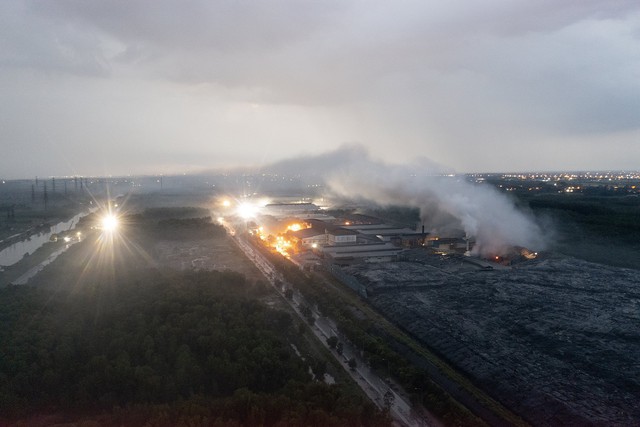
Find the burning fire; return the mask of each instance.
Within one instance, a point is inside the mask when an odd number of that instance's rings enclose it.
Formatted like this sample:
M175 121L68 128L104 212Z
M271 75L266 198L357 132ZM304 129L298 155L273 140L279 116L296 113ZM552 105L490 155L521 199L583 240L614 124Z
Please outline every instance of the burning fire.
M528 260L531 260L537 258L538 254L537 252L530 251L530 250L526 248L522 248L520 252L521 255Z
M292 249L292 245L290 241L285 239L283 236L278 236L275 241L273 247L282 255L288 258L290 256L288 252L288 251Z
M255 235L262 241L264 245L273 249L283 256L288 258L298 250L295 241L289 233L290 232L294 232L308 228L310 228L310 224L303 222L296 222L286 223L286 222L274 227L273 225L257 226L250 231L251 234Z

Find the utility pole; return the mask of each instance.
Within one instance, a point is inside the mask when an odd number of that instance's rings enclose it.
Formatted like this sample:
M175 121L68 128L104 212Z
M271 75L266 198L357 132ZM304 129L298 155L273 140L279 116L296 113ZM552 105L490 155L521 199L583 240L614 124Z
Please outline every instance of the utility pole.
M47 185L45 180L44 185L44 191L43 195L44 203L44 209L47 210L48 196L47 189Z

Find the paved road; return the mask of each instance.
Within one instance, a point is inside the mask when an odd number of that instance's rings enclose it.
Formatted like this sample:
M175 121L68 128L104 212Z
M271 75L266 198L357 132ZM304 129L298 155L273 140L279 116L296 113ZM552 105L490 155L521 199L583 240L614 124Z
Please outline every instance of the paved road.
M380 408L384 407L384 395L389 392L393 395L390 412L395 424L408 427L429 426L439 427L443 425L429 413L420 415L412 411L411 403L408 398L397 391L401 389L395 384L393 388L367 367L366 363L352 344L344 337L339 334L334 321L314 311L313 316L315 320L312 330L314 334L319 340L345 368L345 369L373 402ZM284 297L284 289L276 285L280 283L284 283L284 279L271 263L240 236L235 231L230 224L225 224L236 244L264 275L277 292L283 297L302 320L306 321L300 310L302 306L306 304L300 292L295 292L291 301ZM338 354L336 350L330 349L326 341L329 336L337 336L344 346L342 354ZM358 366L354 369L348 368L348 361L351 357L355 359Z

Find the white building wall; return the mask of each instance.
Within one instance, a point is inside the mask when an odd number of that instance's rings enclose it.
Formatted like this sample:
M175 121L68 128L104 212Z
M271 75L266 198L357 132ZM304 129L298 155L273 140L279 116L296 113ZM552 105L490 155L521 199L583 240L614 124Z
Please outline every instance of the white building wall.
M327 244L327 235L325 234L319 234L321 235L312 236L307 238L303 238L302 241L302 246L308 249L313 247L314 244L321 246Z
M328 241L330 245L340 244L351 243L356 243L357 239L357 235L337 235L329 234L328 237Z

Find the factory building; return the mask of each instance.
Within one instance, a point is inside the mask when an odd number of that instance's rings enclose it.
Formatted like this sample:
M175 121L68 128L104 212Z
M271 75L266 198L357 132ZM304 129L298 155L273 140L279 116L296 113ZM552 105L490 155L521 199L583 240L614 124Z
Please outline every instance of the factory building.
M360 235L372 238L376 238L380 241L385 242L390 242L396 245L406 247L415 247L423 244L426 234L407 228L398 228L398 227L386 224L365 224L363 225L355 225L343 226L343 228L354 231L357 231Z
M344 215L340 218L338 223L342 225L364 225L381 224L381 220L378 218L372 216L360 214L348 214Z
M328 224L324 227L320 227L318 223L314 223L312 227L295 231L287 232L291 239L295 244L304 249L312 249L321 246L331 245L330 246L349 244L356 244L358 232L342 229L338 227L333 227Z
M387 262L397 259L398 254L404 250L390 243L375 243L373 244L364 244L333 246L327 246L323 247L319 250L324 257L326 261L341 265L347 265L362 262Z
M435 251L441 253L463 253L469 250L470 246L471 248L475 242L466 240L462 238L434 237L429 237L425 243L425 245L431 248Z
M301 250L311 250L323 258L325 262L341 265L345 265L362 262L387 262L397 259L398 255L407 247L422 245L426 234L409 229L380 223L369 217L356 218L361 224L342 225L343 220L334 224L315 219L304 221L311 227L304 229L288 232L289 239Z
M331 231L327 230L328 240L328 245L333 245L356 244L358 232L354 231L336 227L330 230Z
M319 213L320 210L318 206L312 203L273 203L265 205L261 212L265 215L270 215L279 218L284 217L306 215L310 215L315 213Z
M292 242L300 248L309 250L321 246L328 245L328 236L325 230L313 227L294 231L287 232L291 237Z

